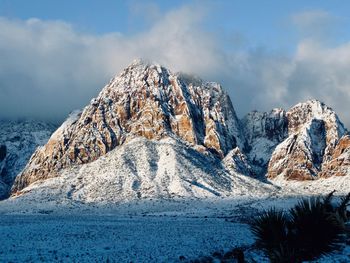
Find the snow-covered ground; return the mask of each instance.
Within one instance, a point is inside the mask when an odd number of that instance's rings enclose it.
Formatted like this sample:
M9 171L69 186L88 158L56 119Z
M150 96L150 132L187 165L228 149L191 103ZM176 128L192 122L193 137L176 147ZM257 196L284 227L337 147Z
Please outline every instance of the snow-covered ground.
M203 155L170 139L155 142L139 139L126 144L91 163L64 170L60 176L37 182L24 189L19 195L0 202L0 262L61 262L179 262L182 255L188 261L211 255L215 252L226 252L236 247L243 247L248 258L253 258L258 262L265 262L266 258L252 247L254 240L249 229L249 221L261 211L272 206L287 209L303 196L326 195L336 188L338 194L346 194L350 188L350 175L313 181L295 182L280 180L269 181L227 171L211 157ZM317 262L348 262L350 258L349 246L330 257Z
M18 198L0 202L0 258L5 261L20 262L35 262L39 261L48 262L58 261L79 262L141 262L178 262L182 256L189 260L209 255L217 251L226 251L237 246L250 246L253 242L253 238L243 217L237 204L245 201L216 198L200 199L187 199L181 198L164 200L137 200L129 202L102 205L98 203L83 204L69 199L59 204L52 200L45 203L36 203L28 199Z
M56 261L73 262L116 262L177 262L182 255L188 259L194 259L200 256L205 256L211 252L225 250L233 246L242 245L248 245L254 242L246 224L233 224L222 219L212 218L188 218L172 216L142 217L116 217L112 215L75 216L27 215L1 216L1 237L0 258L10 262L52 262Z
M46 203L35 203L29 199L17 198L0 202L0 262L61 262L137 262L179 262L182 255L188 261L210 255L215 252L226 252L235 247L244 247L246 256L254 259L258 262L267 262L262 254L252 248L254 240L249 228L249 222L258 212L271 206L276 206L282 208L288 208L297 201L299 197L273 196L266 198L248 198L244 197L236 198L191 198L164 199L158 200L150 199L116 203L93 203L85 204L68 199L60 204L55 200L50 200ZM349 246L342 251L337 251L336 254L317 262L348 262L350 258L350 250Z

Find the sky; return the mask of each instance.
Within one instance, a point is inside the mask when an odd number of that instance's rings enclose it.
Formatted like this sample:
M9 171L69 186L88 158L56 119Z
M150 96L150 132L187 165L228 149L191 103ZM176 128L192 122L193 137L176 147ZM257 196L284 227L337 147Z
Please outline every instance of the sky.
M350 34L350 2L345 0L324 1L300 0L289 1L265 0L168 1L56 0L0 0L0 118L13 118L28 117L61 123L71 111L82 107L95 97L107 82L135 59L142 58L162 64L174 72L181 71L197 75L205 80L219 82L230 95L238 115L242 117L251 110L268 111L276 107L288 108L300 102L315 98L324 102L335 109L346 126L350 127Z

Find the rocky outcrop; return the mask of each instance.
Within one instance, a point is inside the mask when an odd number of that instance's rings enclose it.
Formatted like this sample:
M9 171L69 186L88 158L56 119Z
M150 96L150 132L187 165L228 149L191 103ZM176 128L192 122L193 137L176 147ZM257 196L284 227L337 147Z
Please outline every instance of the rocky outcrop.
M324 166L331 160L340 138L345 134L346 130L333 110L317 100L310 100L305 103L301 103L293 107L287 112L288 124L288 138L278 145L272 155L268 167L268 177L272 179L280 177L297 180L313 179L317 178L322 171Z
M243 150L256 175L265 175L270 158L277 145L287 138L288 134L288 121L285 110L281 109L273 109L270 113L254 111L246 115L242 120L242 128L245 139L245 144Z
M335 148L331 157L329 161L328 161L323 165L322 170L319 176L321 177L325 177L325 178L333 176L344 176L350 174L350 135L344 135L339 141Z
M51 137L47 144L35 152L24 170L16 180L12 192L16 192L36 181L57 176L59 171L72 165L89 163L104 155L116 147L125 143L136 137L158 140L165 137L176 137L193 146L200 146L222 158L232 149L241 145L239 123L229 97L223 90L219 84L189 78L178 74L174 74L167 69L158 65L152 65L142 61L136 61L111 81L92 102L80 112L74 112L68 119Z
M287 112L288 122L288 131L289 135L297 133L301 130L308 126L311 121L316 120L322 120L324 123L324 130L325 134L326 146L324 152L324 161L330 160L333 151L337 143L342 136L346 133L346 129L335 112L329 107L323 103L317 100L311 100L304 103L300 103L292 108Z
M24 167L37 147L45 144L56 127L52 124L31 120L11 121L0 120L0 200L8 195L15 178L21 171Z
M240 149L237 147L235 148L229 152L223 160L223 162L226 168L232 172L230 173L238 173L251 176L255 176L256 174L249 161L245 154L242 153Z

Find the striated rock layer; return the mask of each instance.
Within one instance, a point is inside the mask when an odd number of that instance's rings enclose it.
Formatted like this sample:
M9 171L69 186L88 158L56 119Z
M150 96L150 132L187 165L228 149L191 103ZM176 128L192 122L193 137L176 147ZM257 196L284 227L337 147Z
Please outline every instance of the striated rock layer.
M335 148L334 148L333 152L329 161L325 162L325 164L323 165L321 173L319 175L320 177L341 176L345 176L349 174L350 174L350 136L348 135L344 135L339 141Z
M51 137L47 144L35 152L21 175L17 178L13 187L13 193L36 181L56 176L61 169L77 164L84 164L94 161L116 147L125 143L138 136L158 140L165 137L174 136L203 151L213 152L222 158L232 149L241 144L238 120L229 97L217 83L206 82L173 73L161 66L153 65L140 61L136 61L111 81L91 103L80 112L74 112L68 119Z

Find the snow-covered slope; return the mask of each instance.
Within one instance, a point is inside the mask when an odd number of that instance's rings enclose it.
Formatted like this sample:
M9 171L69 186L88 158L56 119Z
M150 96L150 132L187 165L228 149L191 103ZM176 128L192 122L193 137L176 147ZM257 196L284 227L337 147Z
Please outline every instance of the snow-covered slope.
M46 143L50 135L56 127L54 125L42 122L32 120L10 121L0 120L0 199L7 195L17 174L23 169L32 154L37 147Z
M64 169L60 171L60 176L35 183L24 189L21 194L31 192L40 200L54 197L58 200L67 199L86 202L111 202L145 198L176 198L183 197L190 198L239 196L243 195L250 196L264 195L277 189L273 186L263 183L258 180L242 175L235 176L227 171L219 159L210 153L202 153L195 150L191 146L173 138L167 138L159 140L150 140L140 137L116 148L97 160L88 164L79 165Z

